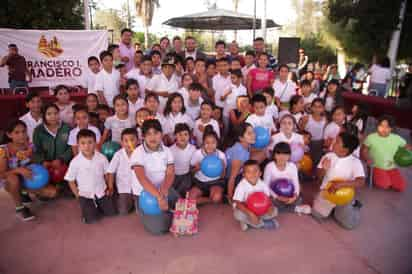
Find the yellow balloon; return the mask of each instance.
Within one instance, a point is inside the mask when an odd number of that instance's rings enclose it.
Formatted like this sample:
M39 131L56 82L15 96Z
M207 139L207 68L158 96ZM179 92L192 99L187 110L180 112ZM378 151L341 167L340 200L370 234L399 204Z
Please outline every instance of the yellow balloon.
M339 181L337 180L333 180L328 183L325 190L323 190L323 197L329 201L335 204L340 206L345 205L352 201L354 197L355 193L355 192L354 188L350 187L344 187L340 188L333 193L329 193L328 188L334 183Z

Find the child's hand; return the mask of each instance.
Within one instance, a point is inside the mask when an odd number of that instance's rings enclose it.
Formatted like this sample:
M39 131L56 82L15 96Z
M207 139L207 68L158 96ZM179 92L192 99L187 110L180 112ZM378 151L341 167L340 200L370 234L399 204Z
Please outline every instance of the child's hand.
M249 212L249 219L252 224L257 225L260 223L260 220L258 216L252 212Z
M158 198L158 203L161 210L164 211L168 210L168 203L164 196L160 196L162 197Z
M326 170L329 170L331 166L331 161L330 159L326 157L326 158L323 159L321 163L322 168Z
M21 168L17 168L16 172L21 175L25 178L32 178L32 171L29 169L25 167L19 167Z

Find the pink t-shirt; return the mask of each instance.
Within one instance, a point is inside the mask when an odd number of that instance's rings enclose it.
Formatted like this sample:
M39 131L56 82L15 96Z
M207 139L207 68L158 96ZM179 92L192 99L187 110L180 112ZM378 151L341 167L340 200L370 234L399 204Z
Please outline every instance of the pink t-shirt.
M270 86L271 85L271 81L273 81L275 76L273 71L263 70L259 68L254 68L249 71L248 75L251 76L252 80L251 87L253 92L255 92L262 89Z

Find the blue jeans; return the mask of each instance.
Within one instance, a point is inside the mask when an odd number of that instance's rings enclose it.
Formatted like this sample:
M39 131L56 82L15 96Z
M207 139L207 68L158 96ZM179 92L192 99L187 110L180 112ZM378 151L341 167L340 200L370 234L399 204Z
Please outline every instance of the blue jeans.
M386 93L387 84L375 83L370 83L369 87L369 91L375 91L377 96L384 97L385 97Z
M28 85L27 81L15 80L10 80L9 85L11 90L13 90L17 87L28 87Z

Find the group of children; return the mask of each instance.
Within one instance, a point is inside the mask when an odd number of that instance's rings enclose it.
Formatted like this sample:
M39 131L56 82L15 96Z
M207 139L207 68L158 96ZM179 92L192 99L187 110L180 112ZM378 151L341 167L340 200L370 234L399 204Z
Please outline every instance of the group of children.
M234 58L230 64L226 57L216 60L216 72L208 86L201 80L197 70L206 73L206 60L195 60L193 72L176 73L176 61L173 55L164 57L159 70L153 70L152 57L143 56L140 65L124 75L114 67L112 54L106 50L99 56L103 68L98 70L99 60L94 57L89 58L90 71L97 75L83 104L71 102L69 88L58 85L55 90L56 103L42 105L41 97L35 92L29 93L26 98L28 113L10 124L6 131L6 141L0 148L0 179L16 204L16 211L25 221L35 218L28 206L31 199L21 182L32 175L27 166L30 162L41 163L50 170L68 166L64 179L79 202L83 223L94 223L103 216L126 215L136 208L144 226L149 231L156 234L168 231L172 217L171 212L177 199L187 193L200 204L227 202L233 206L235 219L239 221L242 231L252 227L276 228L280 224L274 219L279 212L286 211L312 215L319 220L327 217L333 212L335 219L346 228L355 228L359 223L360 201L354 200L343 206L336 206L321 195L322 191L333 192L343 187L360 188L365 182L365 168L373 168L375 186L403 192L406 184L392 160L399 146L408 146L403 138L391 132L394 127L391 117L379 118L377 131L365 137L364 132L367 118L361 105L355 105L349 115L339 103L339 82L331 79L320 94L315 92L311 81L306 79L297 84L288 79L289 69L286 65L279 65L277 80L273 71L267 70L268 56L262 53L256 59L253 52L247 52L244 67L238 67ZM263 216L258 216L246 206L247 197L254 192L263 192L272 198L273 204ZM139 196L143 190L155 197L162 211L161 215L147 215L138 208ZM224 168L221 174L210 178L201 170L201 162L207 155L216 155L221 161ZM311 206L303 204L301 183L306 180L321 182L319 192ZM270 183L279 178L286 178L294 185L293 197L278 196L269 189ZM308 174L302 174L293 156L295 149L302 149L317 166ZM263 127L271 135L269 145L264 148L255 148L256 135L254 131L255 127ZM110 161L99 151L107 141L118 142L121 146ZM53 184L49 184L45 188L31 192L43 200L53 198L59 193Z

